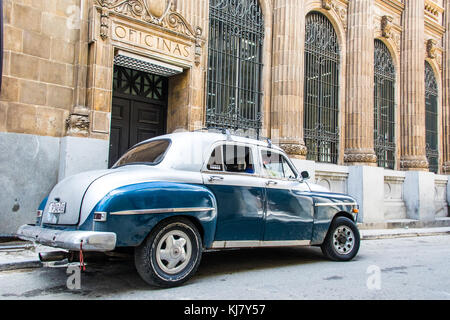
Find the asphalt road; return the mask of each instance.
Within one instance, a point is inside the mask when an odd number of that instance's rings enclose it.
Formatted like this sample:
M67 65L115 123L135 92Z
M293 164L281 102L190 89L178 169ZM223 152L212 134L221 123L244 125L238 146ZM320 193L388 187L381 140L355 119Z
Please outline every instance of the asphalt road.
M148 299L152 300L193 299L205 300L316 299L389 299L441 299L450 300L450 236L437 236L363 241L360 252L354 262L338 263L325 260L319 248L293 248L242 250L206 253L198 273L192 280L182 287L164 290L149 288L138 276L131 261L123 261L87 266L87 271L81 275L81 290L69 290L66 285L67 279L66 268L47 268L28 270L0 272L0 299Z

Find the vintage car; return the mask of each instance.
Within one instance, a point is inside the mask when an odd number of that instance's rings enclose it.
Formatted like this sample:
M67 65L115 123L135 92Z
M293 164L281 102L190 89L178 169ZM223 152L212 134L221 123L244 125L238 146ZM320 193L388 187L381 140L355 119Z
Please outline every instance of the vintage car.
M230 135L228 131L220 132L181 132L158 137L141 143L129 150L111 169L83 173L69 177L57 184L38 209L36 225L23 225L18 231L18 237L65 250L66 253L107 252L133 247L136 268L141 277L150 285L169 287L180 285L193 276L199 266L203 251L222 249L295 246L320 246L325 256L335 261L347 261L353 259L359 250L360 236L356 224L359 205L351 196L333 193L320 186L308 182L309 175L306 171L300 174L283 150L268 141L261 141Z

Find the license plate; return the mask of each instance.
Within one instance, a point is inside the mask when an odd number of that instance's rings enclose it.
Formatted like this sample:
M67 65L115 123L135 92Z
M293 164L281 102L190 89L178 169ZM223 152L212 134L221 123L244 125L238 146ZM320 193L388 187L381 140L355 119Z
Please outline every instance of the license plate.
M55 203L50 203L49 210L50 213L55 214L61 214L65 213L66 209L66 203L64 202L53 202Z

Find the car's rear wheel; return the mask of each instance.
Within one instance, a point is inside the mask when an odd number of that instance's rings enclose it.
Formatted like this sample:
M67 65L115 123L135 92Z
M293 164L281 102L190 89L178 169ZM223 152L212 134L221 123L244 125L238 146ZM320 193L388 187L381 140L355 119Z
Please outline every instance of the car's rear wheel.
M181 218L167 220L163 222L155 228L141 246L135 248L135 262L136 268L140 276L149 284L153 286L164 287L173 287L181 285L190 279L196 272L200 264L202 253L202 246L201 237L197 229L193 223L186 219Z
M348 218L341 216L333 220L324 242L321 246L323 254L328 258L335 261L348 261L353 259L358 253L360 245L360 233L355 223Z

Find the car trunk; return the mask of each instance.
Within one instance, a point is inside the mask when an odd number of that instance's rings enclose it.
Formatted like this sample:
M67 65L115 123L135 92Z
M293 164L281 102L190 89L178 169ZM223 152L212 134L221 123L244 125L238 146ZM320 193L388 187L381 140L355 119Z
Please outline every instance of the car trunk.
M79 222L81 205L86 191L93 182L101 177L111 173L111 170L101 170L99 171L92 171L83 173L69 177L57 184L51 192L44 210L43 217L43 224L62 225L77 225ZM52 212L51 207L58 208L64 212L58 213Z

